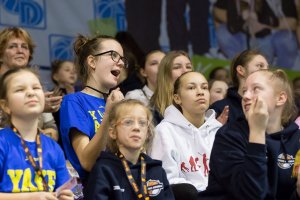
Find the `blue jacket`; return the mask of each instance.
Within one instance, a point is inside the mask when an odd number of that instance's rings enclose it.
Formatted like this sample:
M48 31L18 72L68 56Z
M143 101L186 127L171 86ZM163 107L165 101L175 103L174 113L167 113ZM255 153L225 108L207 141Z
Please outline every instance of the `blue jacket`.
M221 114L225 106L228 105L229 107L228 123L229 122L233 122L240 118L244 118L244 116L241 103L242 99L242 98L238 93L237 88L232 87L228 89L227 94L227 95L224 99L217 101L214 103L208 108L213 109L214 109L217 114L217 117Z
M133 200L137 199L136 195L129 182L126 174L120 159L115 155L109 152L102 152L89 176L88 184L84 191L85 199L98 200ZM154 160L147 155L143 154L146 162L146 179L148 191L150 199L157 200L174 200L173 194L171 188L167 179L166 174L162 167L162 161ZM137 184L140 185L140 173L141 166L139 161L135 166L129 162L128 162L133 176Z
M281 131L277 133L266 135L266 144L261 144L249 143L249 128L246 120L240 120L235 123L228 124L219 129L216 136L215 141L211 155L209 181L206 191L199 193L199 199L204 200L230 200L250 199L257 200L287 200L298 199L296 192L296 179L291 177L293 168L295 155L300 147L299 138L300 140L300 131L295 123L291 123Z

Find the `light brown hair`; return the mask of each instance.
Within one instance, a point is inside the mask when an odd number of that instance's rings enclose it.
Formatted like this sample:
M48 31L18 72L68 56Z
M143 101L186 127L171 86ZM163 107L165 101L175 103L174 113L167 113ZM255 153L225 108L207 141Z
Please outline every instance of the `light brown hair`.
M137 106L141 106L145 110L147 115L147 119L150 123L148 127L147 134L147 138L143 147L145 151L149 151L148 150L151 146L153 140L154 134L154 127L152 121L152 114L151 112L141 101L133 99L126 99L128 100L121 101L115 104L112 108L109 113L109 119L110 129L113 129L113 131L116 131L116 122L122 117L121 114L124 114L124 110L130 110ZM111 138L112 137L108 137L107 147L112 153L116 153L119 149L116 140ZM119 133L117 134L121 134L123 133Z
M278 93L282 91L284 91L285 92L287 96L287 100L285 104L284 103L283 111L281 115L281 122L284 126L288 124L289 122L294 120L297 114L297 109L295 104L293 91L289 80L286 73L283 70L279 69L275 70L271 70L263 69L265 70L260 70L252 73L264 73L274 85L273 86L275 92Z
M4 57L3 56L4 52L7 47L8 41L11 39L15 38L19 38L23 40L27 43L29 50L30 53L28 63L32 60L35 46L32 39L30 35L25 29L17 27L11 27L3 29L0 33L0 58ZM2 60L0 59L0 67L2 64Z
M190 61L190 59L188 55L185 51L172 51L167 53L165 57L161 60L158 71L157 78L157 86L155 91L153 95L150 100L150 105L155 109L163 116L165 110L168 106L172 104L173 98L173 88L172 71L173 63L176 58L182 55L187 57Z

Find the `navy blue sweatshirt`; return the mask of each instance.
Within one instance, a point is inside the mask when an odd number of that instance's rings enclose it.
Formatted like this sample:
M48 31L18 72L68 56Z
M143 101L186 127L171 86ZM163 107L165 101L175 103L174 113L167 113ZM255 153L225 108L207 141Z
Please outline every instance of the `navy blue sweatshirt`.
M199 199L204 200L212 199L215 200L239 200L243 199L256 200L281 200L298 199L296 192L296 179L291 177L295 156L300 146L299 140L300 138L300 131L295 123L291 123L281 131L277 133L266 135L266 144L249 143L249 128L246 120L242 119L234 123L227 124L218 130L210 158L210 170L208 186L206 191L199 193Z
M129 182L126 174L120 159L112 153L108 152L102 152L91 172L89 176L87 187L84 188L85 199L92 200L133 200L137 199L136 195ZM173 194L168 182L165 171L163 170L161 161L155 160L144 154L143 153L146 163L146 180L150 199L157 200L174 200ZM140 174L141 166L139 161L135 166L129 162L128 162L133 176L137 184L141 186L141 181Z
M221 114L225 106L228 105L229 107L229 108L228 122L233 122L240 118L244 118L244 116L241 103L242 99L242 98L238 93L238 89L234 87L232 87L227 90L227 95L224 99L217 101L210 106L209 108L215 110L217 114L217 117Z

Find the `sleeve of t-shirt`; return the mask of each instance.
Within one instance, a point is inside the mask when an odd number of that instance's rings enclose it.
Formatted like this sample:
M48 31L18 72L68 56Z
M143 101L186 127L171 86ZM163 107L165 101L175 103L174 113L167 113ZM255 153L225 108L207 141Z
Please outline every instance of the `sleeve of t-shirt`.
M88 118L89 120L87 113L78 102L75 101L70 99L63 99L60 110L60 126L61 134L64 135L68 135L70 131L71 128L75 128L84 134L88 136L90 136L89 123Z

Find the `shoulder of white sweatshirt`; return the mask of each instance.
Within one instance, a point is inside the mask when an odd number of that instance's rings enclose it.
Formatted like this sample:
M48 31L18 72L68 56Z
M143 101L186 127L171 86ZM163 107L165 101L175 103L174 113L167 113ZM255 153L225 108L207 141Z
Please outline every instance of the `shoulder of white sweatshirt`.
M191 124L173 104L165 109L165 115L163 121L156 126L156 132L150 152L151 158L162 160L164 169L166 170L167 176L170 184L183 183L191 183L196 187L198 191L202 191L206 188L208 180L208 176L204 171L205 167L208 167L208 163L203 160L209 159L216 132L223 125L215 119L215 111L210 109L205 113L205 122L202 126L198 128Z

